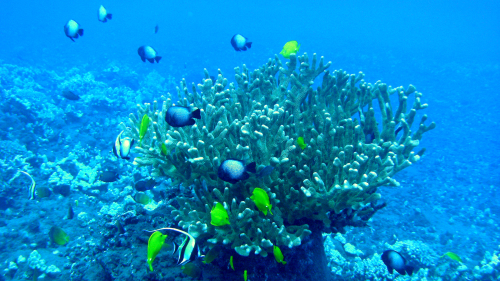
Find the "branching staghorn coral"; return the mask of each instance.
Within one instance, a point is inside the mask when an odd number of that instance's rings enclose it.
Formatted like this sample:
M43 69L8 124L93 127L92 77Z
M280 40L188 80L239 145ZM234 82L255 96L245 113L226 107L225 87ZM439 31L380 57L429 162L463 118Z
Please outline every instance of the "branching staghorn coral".
M381 196L375 191L382 185L400 185L392 176L419 160L424 151L414 152L423 134L434 128L436 124L424 125L428 116L423 115L416 133L411 130L417 111L428 107L420 101L421 94L412 86L392 88L381 82L370 84L363 80L365 74L349 75L341 70L330 73L327 68L331 65L313 55L311 65L307 54L297 58L293 53L284 67L277 56L252 73L245 67L235 69L236 84L229 83L220 71L214 86L206 69L203 84L193 85L189 93L185 79L178 90L178 105L201 109L201 120L196 120L196 125L180 128L170 127L165 121L165 112L173 105L172 96L162 97L163 104L160 108L158 103L139 105L138 115L131 114L128 127L122 123L121 128L138 140L140 121L146 113L152 121L145 137L136 151L141 155L133 162L140 166L150 166L155 177L168 176L187 185L194 185L195 198L177 198L180 207L173 212L181 227L199 239L214 244L219 243L235 249L239 254L245 256L252 252L265 256L272 251L272 245L298 246L312 230L310 224L321 224L320 231L337 231L347 224L357 225L354 220L368 220L380 207L374 205ZM230 158L241 159L248 162L256 161L260 168L270 165L275 168L271 175L261 178L255 176L235 184L226 183L217 177L217 170L222 161ZM269 194L274 214L266 216L256 208L250 197L255 187L263 188ZM210 225L210 210L219 201L228 212L230 224L218 227ZM303 137L308 145L304 150L295 145L298 137ZM389 97L396 94L398 98L398 108L393 109ZM322 85L314 90L314 80L323 73ZM408 99L414 93L415 98L412 106L408 104ZM167 149L167 154L161 152L163 144Z

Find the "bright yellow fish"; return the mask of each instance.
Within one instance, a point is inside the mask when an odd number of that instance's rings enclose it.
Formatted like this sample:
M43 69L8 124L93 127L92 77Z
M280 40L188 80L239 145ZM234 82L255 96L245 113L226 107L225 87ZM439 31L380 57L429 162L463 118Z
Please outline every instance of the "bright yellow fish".
M297 53L299 50L300 46L297 41L288 41L284 46L281 52L279 53L284 56L282 57L289 58L292 53Z
M147 262L149 265L150 270L153 271L152 263L159 252L162 248L165 240L167 237L167 235L163 235L160 231L155 231L150 237L148 241L148 255Z
M263 212L266 217L268 211L273 215L271 211L272 205L270 204L270 200L268 195L265 190L262 189L257 187L253 191L253 195L249 198L254 201L258 209Z
M284 261L284 257L279 247L277 246L273 246L273 253L277 262L280 263L282 263L284 266L286 263L286 261Z
M221 226L225 225L230 224L227 211L226 210L222 204L218 202L212 209L210 213L211 215L211 224L215 226Z

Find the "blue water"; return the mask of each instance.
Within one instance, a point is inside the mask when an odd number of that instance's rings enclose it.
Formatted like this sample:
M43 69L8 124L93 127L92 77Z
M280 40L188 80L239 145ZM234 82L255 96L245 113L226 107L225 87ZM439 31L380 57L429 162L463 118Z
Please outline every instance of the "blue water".
M423 270L411 280L418 280L424 276L429 280L498 280L500 273L499 255L500 177L500 91L500 3L496 1L342 1L315 1L313 5L300 1L105 1L19 1L0 2L0 136L2 144L0 187L0 265L5 280L22 280L33 277L34 267L18 257L28 258L36 249L47 266L54 265L62 272L41 276L62 280L109 280L96 260L109 264L115 280L189 280L175 265L175 260L166 254L161 261L169 267L148 274L146 262L146 243L118 235L100 208L116 201L123 205L124 196L105 190L88 189L72 190L69 196L58 195L56 186L67 184L55 166L61 166L78 181L91 181L78 173L85 169L118 169L131 179L138 172L145 179L149 171L136 169L131 162L117 162L110 150L119 131L118 124L127 121L129 113L136 113L136 103L151 102L167 92L175 93L181 79L197 84L201 82L205 68L214 76L219 68L230 82L234 82L234 68L245 64L252 71L279 53L286 41L295 40L301 44L299 54L317 54L332 62L330 70L341 69L351 73L365 72L365 81L373 83L379 80L393 86L415 85L428 107L424 112L438 127L424 135L421 146L428 148L422 160L396 175L401 187L382 187L378 189L388 206L374 215L369 228L348 228L344 238L363 253L360 258L344 253L344 261L334 260L332 245L326 247L331 270L344 269L325 278L335 280L393 280L384 267L370 275L360 273L359 264L365 264L370 269L376 268L374 255L389 248L409 244L405 254ZM28 202L29 178L18 175L17 169L29 171L38 184L52 189L51 196ZM143 63L136 51L142 45L152 45L163 59L157 64ZM53 224L64 228L72 240L64 247L50 242L48 234ZM77 21L84 30L84 35L73 42L64 35L63 26L70 19ZM229 41L237 32L254 43L247 52L235 52ZM97 9L102 3L114 18L106 23L97 21ZM83 97L77 103L60 98L61 91L69 89ZM130 266L115 261L132 253L143 259ZM69 203L75 204L75 219L63 221ZM462 264L447 258L438 258L446 252L454 252L462 258ZM149 214L139 223L142 228L158 214ZM128 231L143 231L132 223ZM85 224L86 219L94 219L96 223Z

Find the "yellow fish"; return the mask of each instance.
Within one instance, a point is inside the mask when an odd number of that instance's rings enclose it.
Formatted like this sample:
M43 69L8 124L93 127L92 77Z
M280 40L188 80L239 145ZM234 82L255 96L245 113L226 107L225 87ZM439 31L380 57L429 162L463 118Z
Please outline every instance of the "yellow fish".
M271 211L272 205L270 204L270 200L268 195L265 190L262 189L257 187L253 191L253 195L249 198L254 201L258 209L263 212L266 216L268 211L273 215Z
M236 270L234 268L233 260L233 256L230 256L230 267L234 270L232 271Z
M297 143L299 147L303 150L307 147L307 144L305 142L303 137L299 137L297 140Z
M446 253L442 256L440 257L443 258L444 256L448 256L451 259L459 262L462 263L462 261L460 257L456 254L452 252L448 252Z
M292 53L297 53L299 50L300 46L297 41L288 41L284 46L281 52L279 53L285 58L289 58Z
M62 228L56 226L52 226L49 232L49 236L52 241L57 244L62 246L69 242L69 237L66 233Z
M244 277L244 281L247 281L247 270L244 270L244 276L243 274Z
M225 225L230 224L227 211L226 210L221 203L218 202L212 209L210 213L211 215L211 224L215 226L221 226Z
M148 255L147 262L149 265L150 270L153 271L152 263L159 252L162 248L166 238L167 238L167 235L165 235L158 231L155 231L150 237L148 241Z
M279 247L277 246L273 246L273 253L277 262L280 263L282 263L284 266L286 263L286 261L284 261L284 257Z

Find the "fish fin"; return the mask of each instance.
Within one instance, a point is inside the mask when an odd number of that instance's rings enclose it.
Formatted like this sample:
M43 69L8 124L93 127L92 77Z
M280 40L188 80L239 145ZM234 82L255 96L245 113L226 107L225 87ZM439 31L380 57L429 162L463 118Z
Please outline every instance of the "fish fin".
M107 14L106 18L111 20L112 18L112 14Z
M414 268L413 266L406 266L405 269L407 273L407 274L411 276L413 274Z
M156 62L159 63L159 61L163 58L160 56L156 56L155 59Z
M245 46L249 49L251 48L252 42L247 42Z
M67 37L69 38L74 42L75 42L73 38L71 37Z
M406 275L406 273L405 269L395 269L398 273L402 275Z
M107 19L105 17L102 21L103 23L107 22Z
M133 138L130 145L130 147L133 147L135 141Z
M147 59L150 63L154 63L154 59Z
M141 59L144 63L146 61L145 57L142 57L141 55Z
M268 209L269 209L270 214L273 215L274 215L271 210L272 208L272 204L270 204Z
M239 180L248 180L246 179L250 178L249 174L245 172L244 174L243 172L243 174Z
M247 50L246 46L243 47L239 50L243 51L246 51Z
M122 157L122 159L129 160L130 160L130 157Z
M173 246L173 250L172 255L174 255L177 251L179 248L179 246L174 242L172 242Z
M393 274L393 268L389 266L387 266L387 268L390 274Z
M118 158L119 157L117 153L116 147L117 146L113 145L113 151L114 155Z
M79 29L78 32L79 35L82 36L84 35L84 30L83 29Z
M196 110L192 112L192 117L197 119L201 119L201 110L199 109Z
M249 164L245 167L246 171L254 173L256 173L256 162L253 162Z

